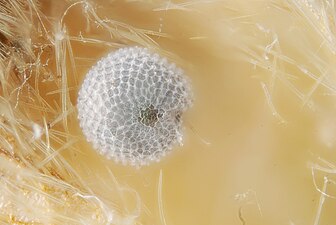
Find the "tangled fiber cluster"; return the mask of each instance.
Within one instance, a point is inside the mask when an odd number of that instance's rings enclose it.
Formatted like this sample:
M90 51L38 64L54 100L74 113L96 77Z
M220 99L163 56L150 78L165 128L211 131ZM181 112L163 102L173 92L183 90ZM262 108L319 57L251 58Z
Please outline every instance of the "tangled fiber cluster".
M117 161L138 166L147 164L152 161L158 161L171 150L174 145L182 140L181 130L182 126L181 116L192 104L191 90L190 83L181 70L169 63L164 59L144 48L136 47L128 47L111 53L100 60L88 73L79 92L78 101L78 114L81 127L88 141L93 143L94 147L102 154Z

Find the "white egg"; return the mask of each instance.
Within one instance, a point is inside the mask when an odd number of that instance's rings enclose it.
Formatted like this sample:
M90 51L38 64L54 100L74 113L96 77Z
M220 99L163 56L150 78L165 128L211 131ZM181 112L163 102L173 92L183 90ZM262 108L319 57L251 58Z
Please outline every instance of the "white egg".
M78 116L82 130L88 141L92 143L96 150L107 157L112 158L116 161L137 166L145 165L155 161L160 161L182 138L182 123L181 116L192 104L192 95L190 82L180 69L166 60L144 48L136 47L130 47L117 50L109 54L98 61L87 74L78 95Z

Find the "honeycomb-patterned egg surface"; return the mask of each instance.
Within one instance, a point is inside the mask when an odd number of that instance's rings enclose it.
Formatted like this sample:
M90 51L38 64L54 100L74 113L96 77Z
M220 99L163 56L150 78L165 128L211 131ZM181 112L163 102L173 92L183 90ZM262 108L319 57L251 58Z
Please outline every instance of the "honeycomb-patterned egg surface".
M153 161L160 161L177 143L182 144L182 123L181 116L192 104L192 96L190 82L181 69L170 63L165 59L145 48L137 47L129 47L117 50L100 59L88 72L79 91L77 104L80 126L88 141L92 143L96 150L107 157L123 163L137 166L146 165Z

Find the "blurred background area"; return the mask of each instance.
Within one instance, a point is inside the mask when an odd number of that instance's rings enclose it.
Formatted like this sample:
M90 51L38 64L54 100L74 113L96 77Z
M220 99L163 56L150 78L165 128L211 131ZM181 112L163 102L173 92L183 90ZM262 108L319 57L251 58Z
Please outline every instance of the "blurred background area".
M13 0L0 2L0 187L0 224L48 224L187 225L331 225L336 224L336 188L335 184L336 162L336 69L335 2L331 0L303 0L147 1L141 0L119 1L100 0L94 1ZM170 155L160 162L138 169L118 164L99 155L85 139L78 125L76 106L77 93L86 73L98 59L115 50L127 46L144 46L158 53L181 67L192 82L195 98L194 105L184 116L184 145L175 149Z

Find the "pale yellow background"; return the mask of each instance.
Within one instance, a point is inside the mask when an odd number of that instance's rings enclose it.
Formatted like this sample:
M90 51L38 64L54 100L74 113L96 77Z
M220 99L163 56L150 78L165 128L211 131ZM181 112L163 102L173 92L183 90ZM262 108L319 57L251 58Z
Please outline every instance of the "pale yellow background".
M62 153L84 182L98 196L111 206L116 199L123 199L118 207L126 209L131 213L136 210L135 197L137 193L141 203L139 224L150 225L298 225L336 225L335 185L333 179L335 160L336 139L335 56L332 49L335 42L333 38L333 14L329 14L327 1L315 1L312 9L306 1L267 1L233 0L229 1L157 2L153 1L97 1L93 4L101 18L117 21L141 29L158 32L149 36L153 41L152 48L183 68L192 81L194 93L194 106L184 116L184 145L175 149L169 156L160 162L140 169L129 168L105 159L97 154L82 134L76 120L69 121L71 134L79 138L73 149L65 149ZM107 43L117 43L123 46L142 44L118 39L102 28L91 24L90 30L86 31L85 7L79 4L69 9L63 20L69 37L86 37L102 41L102 43L88 43L72 40L71 43L77 75L68 67L68 85L71 104L76 105L77 92L86 72L101 57L118 48ZM54 1L42 1L41 9L50 19L51 23L60 19L70 3ZM55 91L52 85L41 84L41 94ZM115 182L128 188L122 195L114 188ZM50 102L59 100L57 93L46 96ZM325 27L326 23L323 18L331 19L329 30ZM324 189L325 197L318 191ZM318 14L325 11L328 15ZM55 68L51 61L50 67Z

